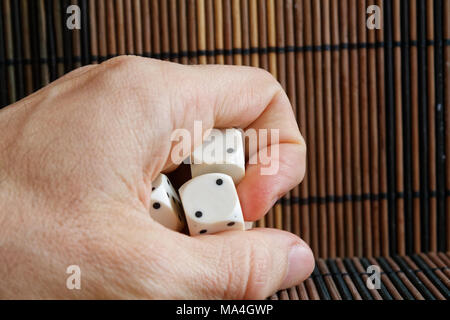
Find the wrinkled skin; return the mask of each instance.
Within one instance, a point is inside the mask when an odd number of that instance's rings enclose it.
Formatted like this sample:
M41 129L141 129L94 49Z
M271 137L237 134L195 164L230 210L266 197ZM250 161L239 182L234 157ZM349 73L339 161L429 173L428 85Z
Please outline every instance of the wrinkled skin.
M248 165L245 179L237 187L246 220L256 220L262 217L278 198L300 182L304 176L306 147L295 120L288 98L276 80L267 72L254 68L226 66L186 66L137 57L118 57L99 65L77 69L30 96L0 111L0 256L0 298L63 298L212 299L216 298L263 299L277 290L298 284L312 272L314 261L309 247L295 235L280 230L256 229L247 232L237 231L193 237L166 229L149 217L151 182L159 172L172 170L177 166L170 159L171 144L170 135L177 128L193 129L194 120L203 120L203 130L214 127L227 127L280 129L279 157L271 159L280 163L277 175L263 176L259 173L260 164ZM67 290L66 267L77 264L81 270L81 290Z

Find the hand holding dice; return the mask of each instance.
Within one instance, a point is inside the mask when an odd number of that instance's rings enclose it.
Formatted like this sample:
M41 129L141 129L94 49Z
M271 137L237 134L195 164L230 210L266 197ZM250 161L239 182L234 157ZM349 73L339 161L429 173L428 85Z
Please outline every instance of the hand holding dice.
M260 220L278 198L300 183L305 171L306 148L288 97L279 84L269 73L257 68L218 65L190 66L139 57L121 56L102 63L77 69L22 100L0 111L0 277L0 297L10 299L135 299L242 299L264 299L279 289L295 286L312 272L314 260L310 249L298 236L282 230L257 228L249 232L242 232L247 222ZM245 158L241 132L237 130L214 130L201 149L199 145L176 154L177 146L170 142L174 132L181 130L195 137L195 120L202 121L204 128L245 128L245 133L278 132L278 138L250 143ZM64 271L73 263L81 268L81 290L66 290ZM183 166L169 175L171 182L162 174L175 168L189 155L192 163L192 177L181 178ZM276 173L265 174L267 159Z
M191 172L193 178L185 183L179 190L187 224L191 235L210 234L228 230L242 230L251 229L253 223L249 222L244 223L241 207L235 185L241 181L245 174L245 158L242 133L237 129L229 129L223 130L213 129L207 141L193 152L191 159ZM169 229L180 231L183 227L184 218L178 197L168 178L161 173L157 179L153 182L151 214L154 219Z

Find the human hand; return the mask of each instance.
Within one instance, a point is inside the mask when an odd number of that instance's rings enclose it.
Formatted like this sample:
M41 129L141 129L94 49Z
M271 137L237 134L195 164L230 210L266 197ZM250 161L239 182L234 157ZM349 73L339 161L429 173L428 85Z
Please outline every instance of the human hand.
M151 182L159 172L175 169L176 165L171 156L171 133L178 128L193 130L194 120L202 120L203 129L232 127L280 130L279 156L273 154L271 160L279 163L278 174L264 176L259 173L261 164L248 165L245 178L237 187L245 219L254 221L262 217L277 199L300 182L304 176L306 147L295 120L288 98L278 83L269 73L255 68L228 66L187 66L138 57L118 57L99 65L77 69L30 96L0 111L0 250L0 298L118 298L196 299L229 298L264 299L279 289L294 286L303 280L312 272L314 261L309 247L295 235L280 230L258 229L192 237L166 229L149 217ZM66 285L66 267L77 264L81 270L81 290L67 290ZM193 148L202 142L197 140Z

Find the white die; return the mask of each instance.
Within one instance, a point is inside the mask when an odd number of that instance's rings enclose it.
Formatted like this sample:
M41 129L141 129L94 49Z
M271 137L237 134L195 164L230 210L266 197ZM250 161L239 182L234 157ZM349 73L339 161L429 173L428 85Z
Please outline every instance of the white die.
M241 208L238 196L232 178L226 174L216 173L201 175L190 180L183 185L179 190L190 234L195 235L209 233L207 234L230 230L244 230L244 222Z
M250 221L246 221L244 222L245 228L245 230L248 230L253 229L254 224L255 223Z
M171 184L167 176L163 174L159 174L157 178L152 183L152 188L150 210L150 214L153 219L168 228L177 231L183 230L184 225L184 220L183 211L180 199L177 193Z
M245 175L245 157L244 142L242 132L238 129L231 128L233 129L212 129L208 138L202 145L195 149L191 156L191 173L193 178L208 173L222 173L231 176L235 184L239 183Z

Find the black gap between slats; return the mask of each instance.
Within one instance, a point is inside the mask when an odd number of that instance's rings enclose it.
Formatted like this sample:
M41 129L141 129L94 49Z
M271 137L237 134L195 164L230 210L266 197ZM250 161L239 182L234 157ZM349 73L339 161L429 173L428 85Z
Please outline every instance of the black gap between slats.
M427 64L426 31L426 0L418 0L418 18L418 71L419 93L419 125L420 171L420 183L421 205L421 247L424 252L429 251L430 242L429 223L429 202L428 191L429 187L428 170L428 116L427 107L428 103Z
M73 48L72 41L72 30L69 30L66 26L66 22L68 15L66 12L67 8L70 4L70 0L61 0L61 20L63 33L64 53L64 69L65 73L70 72L73 68L73 55L72 46Z
M46 25L47 37L47 49L48 61L49 73L50 81L54 81L57 77L56 64L56 55L55 34L53 16L52 4L52 0L45 0Z
M445 68L443 59L444 55L443 34L443 22L444 16L442 0L434 0L434 7L435 47L435 78L436 90L435 94L436 102L436 133L436 169L437 175L436 179L437 197L437 210L438 212L437 221L438 251L445 251L450 249L446 247L446 211L445 186L445 171L450 169L445 167L445 129L444 86L444 72ZM450 18L447 12L446 20ZM444 63L450 63L449 60ZM446 125L450 126L450 123Z
M14 62L16 85L16 99L19 100L25 96L24 81L23 54L22 47L22 30L20 12L19 1L15 0L10 0L11 10L11 23L13 39L14 49Z
M90 63L90 34L89 29L90 31L89 24L89 7L86 0L79 0L80 7L81 11L81 28L80 32L81 50L81 61L82 65L86 65Z
M396 232L397 228L396 205L396 175L395 166L396 162L395 125L395 111L394 88L394 82L393 84L394 75L393 54L392 5L392 1L384 1L384 11L385 27L384 31L385 41L387 45L385 48L385 81L386 103L386 146L388 189L388 203L389 235L389 250L390 254L397 253L397 237Z
M402 70L402 87L403 119L403 137L404 141L403 145L404 163L404 191L405 195L404 199L405 217L405 235L406 253L409 254L413 252L413 232L412 199L412 166L411 129L411 92L410 69L410 57L409 34L410 30L409 25L409 0L401 0L401 28L402 48L401 50L402 62L401 66Z
M6 80L6 64L2 63L0 63L0 108L4 107L4 106L8 105L8 92ZM5 50L4 27L3 29L3 7L0 3L0 60L3 61L6 59Z
M40 53L39 49L41 44L39 43L38 24L37 15L38 17L37 5L37 1L29 1L28 4L29 12L28 16L29 18L30 40L30 44L32 64L33 83L33 87L34 91L38 90L41 86L41 71L39 61L40 57Z

